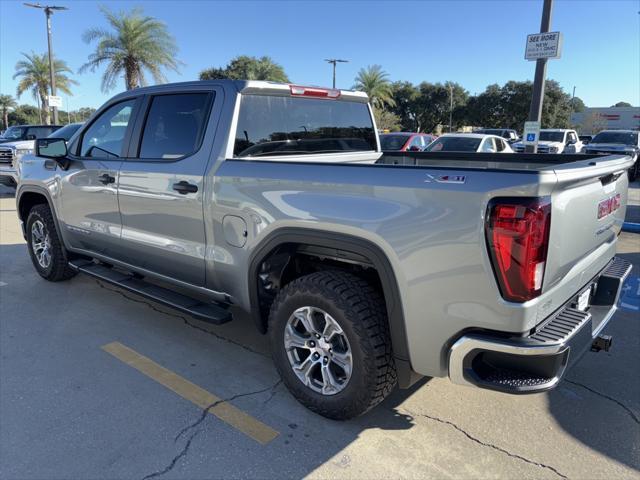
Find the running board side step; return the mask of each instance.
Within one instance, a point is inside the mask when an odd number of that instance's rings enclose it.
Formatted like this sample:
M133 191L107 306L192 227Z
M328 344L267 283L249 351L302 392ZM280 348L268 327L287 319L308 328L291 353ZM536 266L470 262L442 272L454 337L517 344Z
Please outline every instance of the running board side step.
M201 301L145 281L130 273L126 273L92 261L84 260L69 261L69 266L76 271L83 273L156 302L183 312L201 321L218 325L232 321L232 314L223 304L205 303Z

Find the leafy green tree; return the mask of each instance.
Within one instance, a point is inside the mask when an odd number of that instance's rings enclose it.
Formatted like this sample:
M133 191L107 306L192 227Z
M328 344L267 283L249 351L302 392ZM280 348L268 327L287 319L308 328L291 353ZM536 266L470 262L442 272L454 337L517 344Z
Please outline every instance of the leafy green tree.
M394 106L389 110L397 116L402 129L407 131L422 132L422 126L420 120L417 101L420 94L418 88L411 83L406 81L392 83L392 93L394 102Z
M267 56L260 57L260 58L242 55L231 60L225 68L211 68L202 71L198 77L202 80L226 79L241 80L261 80L279 82L285 83L290 81L283 67Z
M9 112L8 117L8 121L10 125L34 124L41 123L40 117L42 113L37 107L30 105L23 104L16 107L13 111Z
M620 102L615 103L617 104L612 105L612 108L619 107L632 107L632 105L631 104L627 102L622 101Z
M453 98L453 112L452 119L454 128L465 123L464 118L460 114L468 99L468 92L460 85L454 82L440 83L432 84L427 82L423 82L418 86L419 92L416 109L418 116L418 120L424 132L433 132L438 125L448 125L451 106L451 93Z
M31 54L21 53L26 58L17 62L15 66L15 70L14 79L19 78L20 80L17 87L17 96L20 97L25 91L30 91L34 99L39 99L45 116L45 123L50 124L50 115L48 103L48 93L50 90L50 82L49 63L47 54L37 54L33 52ZM66 75L66 73L73 73L64 61L56 59L53 62L56 87L59 91L71 96L70 86L78 83Z
M374 107L373 110L377 128L381 130L394 132L402 130L400 119L397 115L390 111Z
M496 85L491 85L482 93L474 97L470 98L466 106L464 116L467 124L491 128L512 128L520 131L528 117L531 102L532 82L509 81L502 86ZM564 92L558 83L553 80L546 81L541 123L543 128L568 128L570 124L571 102L571 96ZM583 103L577 96L574 100L574 111L585 108Z
M142 9L136 8L129 12L114 13L105 7L99 7L111 29L93 28L84 32L83 39L86 43L98 42L94 53L90 54L87 62L80 69L80 73L90 70L95 71L103 65L107 65L102 77L102 90L106 92L114 88L119 78L124 75L127 91L147 84L146 74L150 74L156 83L163 83L167 80L162 70L167 69L177 71L181 63L176 59L177 49L174 37L169 33L166 24L152 17L144 15Z
M371 104L376 108L383 109L385 106L394 107L395 103L393 96L393 91L391 82L389 81L388 74L384 71L380 65L373 65L361 69L358 73L355 79L354 89L366 92L368 94Z
M17 108L17 103L15 99L10 95L1 94L0 97L0 109L2 112L3 121L4 129L7 129L9 125L8 122L8 118L9 110Z
M582 112L587 107L582 99L578 97L574 97L572 100L573 108L573 112Z

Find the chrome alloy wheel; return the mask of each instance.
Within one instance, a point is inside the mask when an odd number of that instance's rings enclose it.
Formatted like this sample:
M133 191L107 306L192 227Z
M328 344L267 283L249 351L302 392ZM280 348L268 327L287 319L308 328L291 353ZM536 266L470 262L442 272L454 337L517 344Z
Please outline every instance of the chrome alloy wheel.
M353 361L349 343L344 332L336 320L326 312L316 307L305 306L295 310L288 320L284 332L284 345L291 367L298 378L302 383L316 392L325 395L333 395L343 390L348 383L352 373Z
M36 220L31 227L31 243L34 254L40 266L45 269L49 267L51 263L51 242L49 234L41 220Z

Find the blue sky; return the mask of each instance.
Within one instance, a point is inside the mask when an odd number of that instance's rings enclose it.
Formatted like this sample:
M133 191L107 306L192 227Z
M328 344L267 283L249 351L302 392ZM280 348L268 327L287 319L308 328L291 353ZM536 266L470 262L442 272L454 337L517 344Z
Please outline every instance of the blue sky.
M54 46L57 56L65 60L75 72L85 62L93 47L82 42L81 33L89 27L105 25L97 6L103 4L114 10L129 9L136 5L167 24L179 47L178 57L184 64L179 74L168 72L169 82L197 79L198 71L211 66L223 66L236 55L267 55L283 65L293 82L301 84L331 85L331 68L322 59L333 57L349 59L351 63L338 65L338 87L350 88L357 71L364 66L377 63L383 66L393 80L441 82L449 80L459 82L472 94L481 92L488 84L533 78L535 64L524 60L525 35L539 31L542 0L382 2L378 1L288 2L224 2L176 0L129 2L55 0L55 4L71 8L53 16ZM621 100L640 106L640 1L555 0L552 29L562 31L564 36L562 59L549 61L548 78L557 79L568 93L576 85L576 94L590 106L608 106ZM0 93L15 94L17 81L11 78L21 52L46 52L45 14L15 1L0 0ZM79 83L69 101L72 110L81 106L97 106L125 87L123 82L109 94L100 91L100 72L73 75ZM35 103L28 94L22 94L21 103Z

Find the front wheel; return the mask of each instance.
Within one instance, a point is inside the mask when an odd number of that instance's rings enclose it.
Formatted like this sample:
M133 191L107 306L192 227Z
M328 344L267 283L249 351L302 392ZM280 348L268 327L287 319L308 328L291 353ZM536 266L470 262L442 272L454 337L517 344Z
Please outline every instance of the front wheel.
M67 261L67 255L58 235L50 208L46 205L40 204L32 208L27 218L26 229L28 249L33 264L38 274L47 280L56 282L69 279L75 275L75 271L70 268Z
M277 296L270 311L269 324L272 353L276 367L289 391L307 408L328 418L343 420L362 414L381 402L392 390L396 383L396 373L393 361L385 305L379 293L367 281L348 273L324 271L302 277L286 285Z

